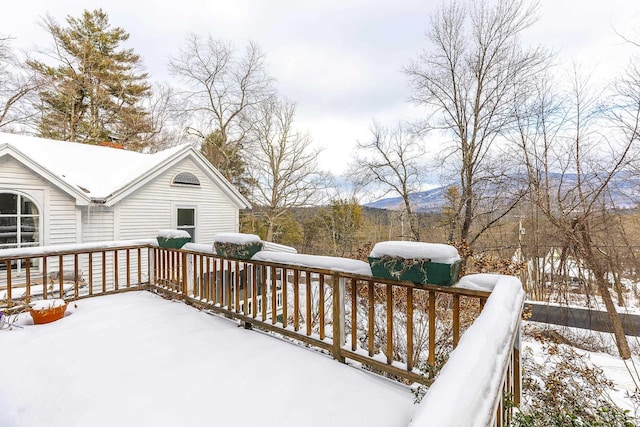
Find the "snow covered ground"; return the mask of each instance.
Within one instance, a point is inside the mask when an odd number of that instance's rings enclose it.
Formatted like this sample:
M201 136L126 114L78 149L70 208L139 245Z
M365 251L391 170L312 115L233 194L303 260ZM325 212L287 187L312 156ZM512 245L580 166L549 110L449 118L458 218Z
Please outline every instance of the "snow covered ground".
M19 318L16 329L0 331L0 427L59 426L166 425L355 426L407 426L419 407L413 405L413 396L407 387L339 363L317 352L287 343L263 333L239 328L236 322L204 313L178 302L166 300L145 291L81 300L75 308L71 303L64 319L50 324L34 326L28 313ZM632 374L640 363L635 357L635 366L626 365L618 358L604 353L586 352L593 364L602 368L606 376L617 384L611 397L618 405L634 413L637 409L627 396L636 389ZM541 344L525 337L522 346L532 348L535 357L541 357Z
M614 390L608 395L615 404L625 410L629 410L631 415L640 415L640 410L630 397L636 390L637 385L640 381L640 357L637 352L640 345L637 337L628 336L627 338L634 354L631 360L625 361L618 357L615 347L615 342L612 334L580 329L547 325L542 323L525 321L522 328L539 328L558 331L579 343L588 343L592 346L608 351L590 351L576 348L577 352L586 356L590 363L602 370L605 376L615 384ZM522 339L522 357L527 357L529 348L538 363L542 363L545 358L541 343L532 338L529 334L525 333Z
M407 426L414 411L413 396L408 388L375 375L346 366L320 354L255 331L246 331L230 320L200 312L181 303L168 301L146 291L80 300L75 308L71 303L64 319L50 324L34 326L28 314L22 316L16 323L23 327L0 331L0 426L112 426L116 425L163 426L235 425L240 426Z

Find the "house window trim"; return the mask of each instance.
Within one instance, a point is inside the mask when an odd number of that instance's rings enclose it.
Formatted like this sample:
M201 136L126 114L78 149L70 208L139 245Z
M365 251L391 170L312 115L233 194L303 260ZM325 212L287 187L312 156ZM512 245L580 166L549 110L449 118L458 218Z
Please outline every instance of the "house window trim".
M190 204L176 203L172 203L172 228L178 230L182 229L177 226L178 220L178 209L193 209L194 213L194 234L192 240L193 244L194 243L198 242L199 236L199 225L198 221L199 219L198 209L198 205Z
M39 247L43 245L44 233L44 210L42 205L38 199L30 194L26 192L13 189L4 188L0 188L0 194L13 194L19 196L19 197L28 199L32 203L34 204L38 212L37 216L38 218L38 235L39 235L37 244L33 245L23 246L18 246L19 244L17 241L16 247L20 248ZM19 237L21 233L19 229L17 231ZM19 222L15 226L19 228ZM0 247L0 249L8 249L4 247ZM18 206L18 213L20 210L20 206ZM17 215L20 216L19 212Z

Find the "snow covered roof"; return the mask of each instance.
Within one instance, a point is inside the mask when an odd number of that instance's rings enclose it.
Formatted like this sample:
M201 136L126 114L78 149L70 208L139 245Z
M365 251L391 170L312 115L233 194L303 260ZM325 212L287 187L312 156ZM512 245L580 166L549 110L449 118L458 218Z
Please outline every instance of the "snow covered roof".
M17 158L34 170L74 195L79 202L105 202L109 199L115 199L136 183L180 157L192 153L204 160L189 144L184 144L153 154L149 154L102 146L64 141L59 141L16 134L0 133L0 157L8 153ZM211 172L221 184L223 188L241 208L250 208L249 202L216 170L210 164Z

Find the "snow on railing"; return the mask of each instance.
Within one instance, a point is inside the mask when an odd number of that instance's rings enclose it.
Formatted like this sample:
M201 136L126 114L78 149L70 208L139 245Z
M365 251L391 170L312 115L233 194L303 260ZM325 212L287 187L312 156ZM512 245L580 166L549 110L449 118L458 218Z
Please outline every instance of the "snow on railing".
M519 359L519 333L520 321L524 300L524 293L520 281L513 276L491 275L490 274L464 276L463 286L476 289L493 289L481 314L467 330L437 378L426 393L413 418L410 427L436 426L441 427L507 425L503 409L505 405L519 402L507 402L502 399L513 399L519 395L519 390L508 391L520 387Z
M18 309L33 299L56 297L63 298L90 296L117 291L123 288L129 289L142 287L148 285L149 275L148 253L151 247L157 244L156 239L112 241L7 249L0 250L0 307Z

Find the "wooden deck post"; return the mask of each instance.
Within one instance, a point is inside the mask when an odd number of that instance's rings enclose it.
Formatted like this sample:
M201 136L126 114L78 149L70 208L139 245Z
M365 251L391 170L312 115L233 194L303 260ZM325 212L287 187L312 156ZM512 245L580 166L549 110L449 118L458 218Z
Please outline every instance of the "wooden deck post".
M181 273L182 285L182 296L186 298L189 296L188 271L188 255L186 252L182 252L181 255L182 260L181 271L182 272L177 274L180 275Z
M334 275L332 283L332 305L333 347L332 352L335 359L344 364L345 359L342 355L341 349L345 342L345 334L344 330L345 324L345 310L344 306L345 296L345 279L338 275Z
M513 376L514 380L513 385L514 389L513 394L513 400L515 405L519 406L521 402L522 385L521 381L522 373L520 353L521 339L520 331L521 327L521 322L518 322L516 336L514 343L513 356Z

